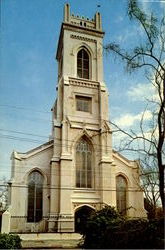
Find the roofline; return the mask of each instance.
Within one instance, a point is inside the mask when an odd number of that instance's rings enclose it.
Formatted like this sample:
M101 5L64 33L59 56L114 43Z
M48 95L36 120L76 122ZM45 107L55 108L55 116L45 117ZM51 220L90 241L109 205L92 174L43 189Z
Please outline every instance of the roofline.
M51 140L41 145L26 152L25 153L19 152L16 151L17 154L22 158L24 158L25 155L28 155L32 153L41 149L42 150L44 150L43 146L44 147L46 147L45 150L46 149L52 146L53 144L53 140Z
M124 160L125 161L129 163L139 163L139 161L137 160L130 160L117 151L116 152L113 148L112 152L113 150L113 154L118 156Z

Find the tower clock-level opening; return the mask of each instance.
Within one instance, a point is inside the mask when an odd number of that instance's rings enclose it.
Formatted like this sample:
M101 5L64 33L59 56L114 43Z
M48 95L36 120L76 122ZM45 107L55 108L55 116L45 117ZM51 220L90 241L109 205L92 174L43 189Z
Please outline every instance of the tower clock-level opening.
M75 232L77 233L81 233L85 227L88 219L92 214L95 210L92 208L88 206L85 205L76 210L75 215Z

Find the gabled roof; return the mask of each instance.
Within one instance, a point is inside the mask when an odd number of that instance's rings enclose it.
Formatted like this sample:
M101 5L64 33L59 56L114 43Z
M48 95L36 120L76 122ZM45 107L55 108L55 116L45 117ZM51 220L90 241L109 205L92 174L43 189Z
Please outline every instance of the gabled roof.
M132 167L136 168L139 167L139 161L137 160L130 160L118 152L114 150L113 151L113 158L115 158L120 161L127 165L128 166L132 168Z
M53 146L53 140L50 140L50 141L43 144L24 153L15 151L13 152L12 156L16 159L20 160L25 159L36 154L41 152Z

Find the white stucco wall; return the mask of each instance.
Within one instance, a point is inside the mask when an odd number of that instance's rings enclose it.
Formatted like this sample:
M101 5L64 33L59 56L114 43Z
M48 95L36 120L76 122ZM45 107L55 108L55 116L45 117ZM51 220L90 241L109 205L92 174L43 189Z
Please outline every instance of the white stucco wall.
M14 167L15 170L12 178L11 195L11 210L10 208L11 216L11 231L23 231L28 228L31 230L31 223L27 223L27 218L26 220L27 212L28 190L28 176L32 171L37 170L42 174L44 178L43 201L43 216L47 216L49 211L49 198L50 192L49 188L50 178L50 163L53 152L53 148L51 144L49 146L37 149L30 151L25 154L21 154L17 153L13 154L14 162L15 166Z

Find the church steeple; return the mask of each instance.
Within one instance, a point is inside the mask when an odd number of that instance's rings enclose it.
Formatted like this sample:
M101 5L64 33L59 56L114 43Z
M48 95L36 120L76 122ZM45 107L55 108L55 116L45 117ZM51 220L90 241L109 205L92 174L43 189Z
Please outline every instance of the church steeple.
M77 58L77 54L80 49L84 49L88 53L90 62L89 67L90 73L90 79L96 81L103 81L102 48L102 41L104 34L102 30L101 17L100 13L97 12L92 19L86 18L82 16L76 15L70 13L70 7L68 3L64 7L64 19L61 28L57 51L56 58L58 62L58 78L63 76L67 76L77 78L83 78L77 72L78 62Z
M73 190L68 189L66 198L66 192L64 187L73 187L73 189L92 189L99 198L100 202L104 202L108 204L109 198L104 191L97 192L97 189L107 190L109 184L101 182L106 176L106 171L103 171L108 167L108 171L113 171L110 167L112 159L111 131L108 120L109 119L108 110L108 93L103 78L103 67L102 42L104 34L101 23L101 17L99 13L96 13L93 19L82 17L76 15L70 14L70 7L67 3L64 8L64 19L61 28L56 57L58 64L58 87L57 100L53 110L53 129L54 149L52 161L52 173L57 172L58 174L54 180L52 175L52 183L60 183L60 190L53 196L60 201L59 214L69 214L71 206L70 203L70 198L75 195ZM61 230L65 230L66 224L71 230L74 228L71 219L61 221ZM56 213L55 205L52 200L51 207L51 212ZM86 200L81 200L82 204ZM99 175L100 170L101 180Z

